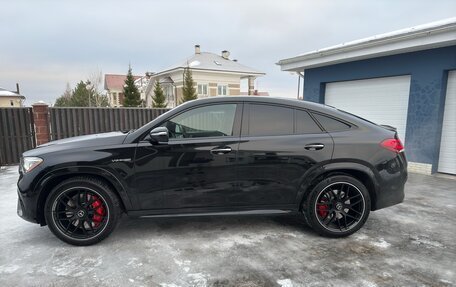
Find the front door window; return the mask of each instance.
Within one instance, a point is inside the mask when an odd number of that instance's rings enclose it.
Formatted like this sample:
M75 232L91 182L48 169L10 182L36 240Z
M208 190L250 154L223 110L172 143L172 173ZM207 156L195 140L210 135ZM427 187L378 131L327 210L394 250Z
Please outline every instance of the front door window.
M170 139L181 138L191 138L214 137L224 137L233 135L233 127L236 110L236 104L217 104L219 105L205 106L196 108L185 112L165 122L164 126L168 128Z

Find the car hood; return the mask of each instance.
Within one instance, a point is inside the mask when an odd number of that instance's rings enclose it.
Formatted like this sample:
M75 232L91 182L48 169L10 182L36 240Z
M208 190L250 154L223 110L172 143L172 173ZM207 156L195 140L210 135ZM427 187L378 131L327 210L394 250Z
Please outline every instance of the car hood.
M43 154L65 150L70 150L74 149L87 147L108 146L113 145L122 144L128 134L121 132L110 132L108 133L104 133L88 135L74 137L58 140L52 141L41 145L34 149L28 151L23 154L25 156L35 156Z

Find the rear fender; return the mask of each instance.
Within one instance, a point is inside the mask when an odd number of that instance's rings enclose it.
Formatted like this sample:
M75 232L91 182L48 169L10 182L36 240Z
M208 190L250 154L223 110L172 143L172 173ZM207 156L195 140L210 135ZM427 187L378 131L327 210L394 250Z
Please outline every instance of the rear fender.
M297 194L297 198L298 210L300 210L302 201L317 183L321 180L327 176L331 174L344 174L351 175L350 172L354 172L361 173L369 179L372 185L369 191L372 201L375 202L376 198L377 191L379 190L379 182L376 176L373 171L373 167L369 167L369 164L364 162L340 161L336 162L330 162L320 166L314 168L308 171L303 177L299 190Z

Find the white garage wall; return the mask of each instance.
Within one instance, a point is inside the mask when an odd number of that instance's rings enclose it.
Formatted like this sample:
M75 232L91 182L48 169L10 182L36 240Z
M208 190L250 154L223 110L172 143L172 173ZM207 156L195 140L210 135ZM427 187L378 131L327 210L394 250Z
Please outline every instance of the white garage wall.
M450 71L448 75L447 88L445 102L444 116L442 130L442 134L440 150L438 169L439 172L449 173L452 174L456 174L456 71Z
M404 76L390 77L339 82L330 83L326 84L325 97L325 104L333 106L340 109L360 116L378 124L384 124L396 127L401 140L405 141L406 126L411 77L408 75Z

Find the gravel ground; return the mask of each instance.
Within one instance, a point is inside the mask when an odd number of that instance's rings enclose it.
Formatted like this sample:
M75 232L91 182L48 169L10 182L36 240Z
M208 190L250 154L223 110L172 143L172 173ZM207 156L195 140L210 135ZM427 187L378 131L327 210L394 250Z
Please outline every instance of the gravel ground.
M364 228L347 239L330 239L319 237L301 223L301 219L293 216L197 217L162 219L134 219L124 216L116 231L106 240L97 245L88 247L73 247L56 239L47 228L26 222L16 215L16 193L17 167L9 167L0 171L0 190L3 196L0 205L0 286L161 286L166 287L189 286L399 286L456 286L456 232L455 228L456 208L456 180L411 174L406 189L406 201L402 204L372 213Z

